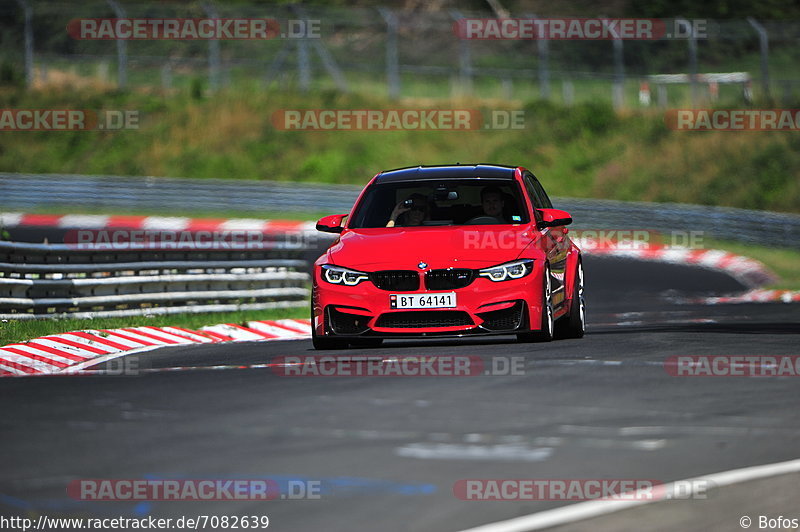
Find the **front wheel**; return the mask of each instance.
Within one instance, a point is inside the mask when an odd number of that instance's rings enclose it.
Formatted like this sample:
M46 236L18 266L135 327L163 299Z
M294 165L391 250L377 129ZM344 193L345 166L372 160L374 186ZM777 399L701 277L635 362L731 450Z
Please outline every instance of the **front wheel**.
M541 329L538 331L519 333L517 335L518 340L524 342L549 342L553 340L555 327L554 318L554 311L552 301L552 285L549 265L545 265L543 276L544 278L543 282L541 322Z
M579 260L577 267L573 288L573 292L571 306L569 314L560 318L556 323L556 335L560 338L583 338L585 331L585 312L584 289L584 277L582 264Z

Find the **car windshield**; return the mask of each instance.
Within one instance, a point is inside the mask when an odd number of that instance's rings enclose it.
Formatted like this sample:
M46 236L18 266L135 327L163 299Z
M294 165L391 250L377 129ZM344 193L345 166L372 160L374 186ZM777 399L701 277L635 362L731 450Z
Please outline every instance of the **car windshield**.
M528 222L525 204L516 182L507 180L477 179L442 179L444 180L427 181L378 183L370 186L354 212L350 228L362 228L424 226L519 224Z

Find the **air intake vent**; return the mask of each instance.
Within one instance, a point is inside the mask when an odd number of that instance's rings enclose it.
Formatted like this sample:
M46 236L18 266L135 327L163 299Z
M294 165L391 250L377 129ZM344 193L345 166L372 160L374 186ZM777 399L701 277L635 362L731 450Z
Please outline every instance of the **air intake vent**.
M433 290L449 290L461 288L468 286L474 280L474 271L469 269L461 269L452 268L448 269L437 269L426 272L425 277L425 283L427 288Z
M328 307L329 313L329 325L332 331L337 334L359 334L367 330L367 324L370 318L369 316L358 315L346 313L330 307Z
M505 309L487 312L478 314L479 317L483 319L482 327L493 331L514 330L518 328L521 324L523 313L523 305L522 301L518 301L514 306Z
M434 311L413 311L386 313L380 316L376 322L375 327L391 328L424 328L447 327L464 326L475 325L467 312L460 311Z
M371 273L369 278L379 289L390 291L413 291L419 289L419 275L416 271L410 270L384 270Z

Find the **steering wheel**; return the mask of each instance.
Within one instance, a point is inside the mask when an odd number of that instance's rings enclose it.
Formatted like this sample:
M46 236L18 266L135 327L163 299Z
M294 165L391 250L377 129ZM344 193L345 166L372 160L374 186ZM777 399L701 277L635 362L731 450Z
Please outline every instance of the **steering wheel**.
M501 220L495 217L487 215L479 215L468 220L465 224L468 225L485 225L502 224Z

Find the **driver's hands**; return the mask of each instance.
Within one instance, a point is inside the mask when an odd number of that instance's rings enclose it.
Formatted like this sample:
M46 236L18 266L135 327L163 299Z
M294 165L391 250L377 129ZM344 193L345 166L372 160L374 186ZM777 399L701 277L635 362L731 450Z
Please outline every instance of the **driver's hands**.
M411 209L403 206L404 201L400 201L395 207L392 212L390 216L390 222L395 223L400 214L403 214Z

